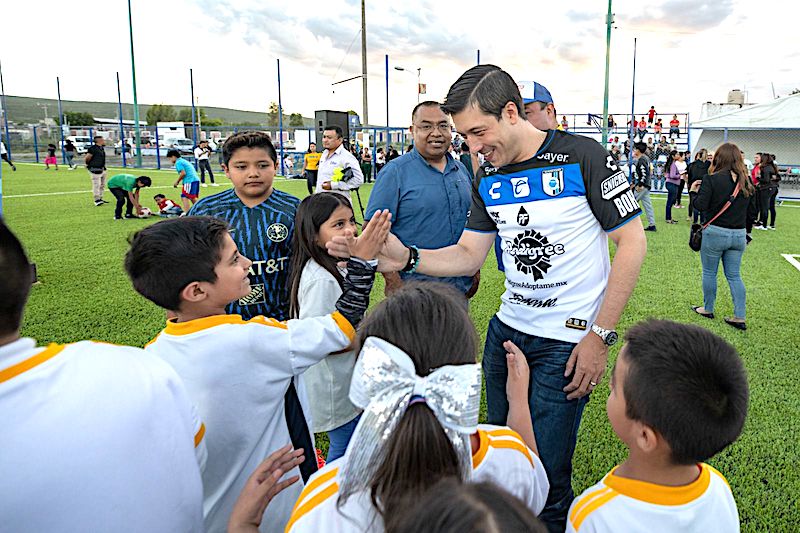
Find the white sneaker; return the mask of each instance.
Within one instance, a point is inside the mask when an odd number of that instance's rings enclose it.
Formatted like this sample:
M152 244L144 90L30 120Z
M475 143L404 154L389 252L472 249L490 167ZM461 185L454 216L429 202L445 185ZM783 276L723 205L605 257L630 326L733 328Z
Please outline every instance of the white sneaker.
M221 186L217 183L211 183L211 186L214 187L218 187Z
M209 186L205 183L203 183L202 182L201 187L207 188Z

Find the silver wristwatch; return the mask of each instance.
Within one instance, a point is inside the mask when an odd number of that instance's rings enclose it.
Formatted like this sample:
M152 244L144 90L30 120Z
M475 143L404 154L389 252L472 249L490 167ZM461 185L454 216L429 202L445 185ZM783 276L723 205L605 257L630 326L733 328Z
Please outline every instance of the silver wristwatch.
M618 335L616 331L612 330L607 330L601 327L596 324L592 324L591 331L593 332L601 338L605 345L610 346L614 345L618 339Z

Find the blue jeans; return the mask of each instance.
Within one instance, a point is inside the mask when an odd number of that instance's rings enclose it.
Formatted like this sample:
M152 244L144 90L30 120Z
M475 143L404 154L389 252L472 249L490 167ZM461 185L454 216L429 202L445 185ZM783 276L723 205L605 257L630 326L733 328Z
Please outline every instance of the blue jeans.
M508 403L506 392L507 371L506 352L502 345L507 339L513 341L526 356L530 369L531 384L529 401L539 454L548 476L550 489L546 505L539 518L543 520L551 532L561 532L565 530L567 512L574 498L571 483L572 460L582 413L589 396L576 400L568 400L563 389L572 379L564 377L565 366L575 344L526 334L509 327L495 316L489 323L482 362L486 388L488 423L498 425L507 425Z
M734 308L734 316L741 319L745 319L746 307L746 290L740 274L742 258L746 245L746 229L729 229L711 225L703 231L702 242L700 253L702 266L702 285L704 301L703 307L708 312L714 312L717 287L717 275L720 258L722 261L724 274L730 287Z
M330 462L343 456L356 427L361 417L361 413L358 416L343 425L328 432L329 444L328 454L326 458L326 462Z
M666 220L672 220L672 208L675 203L678 196L679 185L671 182L667 182L666 185L668 196L666 206Z

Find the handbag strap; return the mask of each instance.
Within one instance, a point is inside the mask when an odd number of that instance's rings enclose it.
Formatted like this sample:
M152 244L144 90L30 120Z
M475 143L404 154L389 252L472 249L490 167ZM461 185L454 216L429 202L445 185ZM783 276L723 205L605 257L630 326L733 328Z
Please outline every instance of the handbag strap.
M703 225L702 230L704 230L720 216L728 209L737 196L739 192L740 188L737 176L737 183L732 195L717 214L713 218Z

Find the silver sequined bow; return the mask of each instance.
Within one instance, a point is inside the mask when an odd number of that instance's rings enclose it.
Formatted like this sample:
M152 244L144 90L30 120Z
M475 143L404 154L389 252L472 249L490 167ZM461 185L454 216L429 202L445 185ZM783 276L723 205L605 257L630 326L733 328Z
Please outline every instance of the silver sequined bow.
M375 337L368 337L365 342L356 363L350 389L350 401L365 410L348 446L346 461L340 472L340 496L345 501L350 495L367 488L374 473L383 461L387 443L406 410L412 396L421 396L443 427L460 460L464 480L470 479L472 471L470 436L477 428L481 390L481 373L479 364L450 365L438 368L425 377L416 376L414 364L408 355L391 343Z

